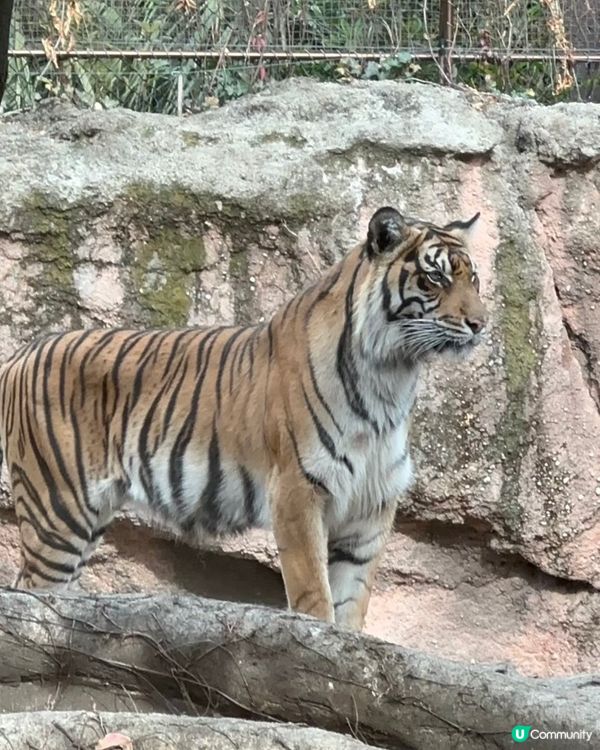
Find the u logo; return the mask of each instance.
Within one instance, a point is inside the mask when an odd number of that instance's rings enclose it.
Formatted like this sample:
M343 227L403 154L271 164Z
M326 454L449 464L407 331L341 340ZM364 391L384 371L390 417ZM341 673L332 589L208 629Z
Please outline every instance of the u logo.
M532 726L516 725L512 730L512 737L515 742L522 742L526 741L529 736L529 734Z

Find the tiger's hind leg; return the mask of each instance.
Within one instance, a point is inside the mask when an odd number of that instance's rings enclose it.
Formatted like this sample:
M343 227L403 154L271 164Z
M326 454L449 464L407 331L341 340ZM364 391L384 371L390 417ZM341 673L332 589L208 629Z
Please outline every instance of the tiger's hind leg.
M73 581L82 559L91 534L91 528L87 533L85 538L82 534L75 534L69 529L57 524L52 526L45 524L43 519L37 519L29 506L23 500L16 505L21 545L21 568L13 587L24 589L64 589Z
M65 589L77 581L87 561L101 540L102 534L117 508L111 493L104 490L91 492L85 499L86 503L85 512L82 512L84 498L73 497L71 489L38 489L25 479L20 470L16 469L11 474L13 493L20 534L22 566L14 586L23 589Z
M95 490L99 510L95 525L92 531L92 536L85 549L72 579L72 584L78 581L90 558L102 541L106 531L117 512L124 506L128 499L127 491L124 483L119 480L105 482Z
M360 631L364 624L377 567L393 524L396 507L395 503L391 503L381 513L367 519L355 520L331 531L328 544L329 562L328 570L335 614L335 622L341 626Z

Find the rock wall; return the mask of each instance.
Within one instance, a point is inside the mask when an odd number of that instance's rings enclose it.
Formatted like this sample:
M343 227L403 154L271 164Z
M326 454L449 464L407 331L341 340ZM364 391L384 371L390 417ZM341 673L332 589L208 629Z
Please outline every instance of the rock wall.
M531 103L430 86L380 82L335 85L296 79L217 109L184 119L120 111L79 112L60 104L48 104L31 113L0 120L0 359L39 331L68 327L125 323L168 325L260 320L364 237L369 216L378 206L391 203L407 214L439 222L483 214L473 248L492 322L488 339L469 363L438 362L424 382L414 425L417 484L400 511L406 522L436 522L470 528L495 552L516 554L551 575L600 587L600 106L571 104L542 108Z

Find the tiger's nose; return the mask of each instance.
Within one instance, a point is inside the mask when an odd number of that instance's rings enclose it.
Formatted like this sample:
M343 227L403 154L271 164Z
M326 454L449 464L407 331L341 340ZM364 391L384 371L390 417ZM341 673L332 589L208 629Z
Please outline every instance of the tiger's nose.
M478 318L467 318L465 321L467 326L469 327L473 334L478 334L484 329L485 325L485 320Z

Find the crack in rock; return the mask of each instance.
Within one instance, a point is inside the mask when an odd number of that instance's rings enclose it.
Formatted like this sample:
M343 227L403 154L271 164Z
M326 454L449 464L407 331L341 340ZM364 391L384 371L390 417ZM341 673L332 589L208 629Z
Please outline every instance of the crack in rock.
M584 334L576 331L562 311L562 319L564 327L575 356L582 368L591 398L600 414L600 382L594 373L593 360L593 355L590 344ZM559 288L555 285L555 292L560 305L561 302L561 296Z

